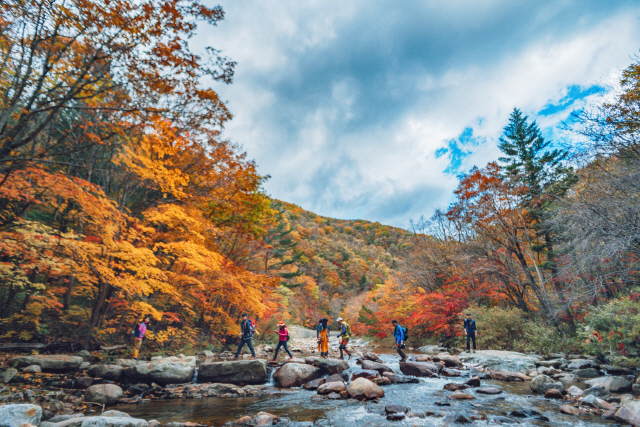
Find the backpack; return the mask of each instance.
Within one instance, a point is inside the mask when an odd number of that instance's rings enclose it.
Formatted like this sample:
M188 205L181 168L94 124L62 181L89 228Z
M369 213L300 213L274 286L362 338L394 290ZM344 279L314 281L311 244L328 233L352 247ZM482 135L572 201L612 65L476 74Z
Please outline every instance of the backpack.
M248 334L245 333L246 335L251 336L255 333L255 326L254 322L250 319L247 319L248 328L249 328Z
M346 333L348 336L352 336L352 333L350 325L345 322L344 322L346 325Z
M404 341L407 341L409 336L408 332L408 328L404 327L402 327L402 329L404 336Z

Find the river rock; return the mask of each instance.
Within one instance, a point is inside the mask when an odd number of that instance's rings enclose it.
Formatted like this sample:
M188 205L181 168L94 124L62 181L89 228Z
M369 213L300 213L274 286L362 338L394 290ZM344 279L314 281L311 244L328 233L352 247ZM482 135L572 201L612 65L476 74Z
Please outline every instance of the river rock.
M526 381L532 379L524 374L518 372L500 371L489 371L492 379L499 381L511 382L518 381Z
M305 359L303 358L297 357L293 357L295 358L290 358L286 359L283 363L299 363L303 364L307 363Z
M586 414L586 412L576 407L569 405L560 405L560 412L569 415L582 415Z
M583 390L575 386L571 386L567 391L568 395L575 398L579 398L579 397L583 396Z
M340 381L344 382L348 381L349 378L347 374L343 373L344 374L333 374L329 376L326 378L326 382L340 382Z
M391 372L384 372L383 375L384 377L389 379L392 383L396 384L401 383L419 383L420 381L416 378L402 375L398 375Z
M347 388L347 393L353 398L361 400L364 399L373 399L380 398L384 397L384 392L382 388L369 380L362 378L357 378L356 380L351 382Z
M284 388L297 387L321 376L322 372L319 368L306 364L288 363L279 368L275 373L273 377L277 385Z
M51 371L55 372L68 371L76 371L84 361L82 357L62 355L33 355L31 356L19 356L12 358L10 363L19 367L24 367L32 365L38 365L44 371Z
M567 361L564 359L554 359L550 360L539 360L535 362L535 365L549 368L553 368L557 369L561 367Z
M589 386L593 386L597 384L602 384L605 388L611 392L618 393L624 392L631 391L632 387L632 383L626 379L622 377L616 376L609 376L605 377L601 377L592 379L584 382Z
M561 374L557 374L553 376L553 378L563 382L579 382L580 380L575 374L571 373L563 373Z
M458 370L454 369L443 368L441 372L441 375L445 377L458 377L462 376L462 372Z
M158 421L154 419L147 421L148 425L148 427L160 427L161 425L162 424Z
M605 368L604 369L608 375L614 375L618 376L623 375L633 375L634 371L631 369L616 366L608 365L603 367Z
M119 398L123 396L123 390L119 386L112 384L100 384L89 387L85 392L84 401L89 402L104 404L108 405L116 403Z
M240 384L264 384L268 379L267 366L264 360L254 359L256 360L238 361L212 362L206 362L201 365L198 374L198 380L202 382L210 382ZM290 364L286 364L281 369Z
M354 371L351 377L352 380L362 377L370 380L373 381L377 378L379 378L379 375L377 371L373 370L365 370L364 369L360 370Z
M410 375L418 377L425 377L438 378L438 369L435 364L430 363L426 362L400 362L400 369L402 373L406 375Z
M18 374L18 370L14 368L7 368L2 374L2 380L4 384L8 383Z
M571 361L567 367L567 369L574 370L584 369L589 368L597 368L598 366L594 361L586 359L575 359Z
M574 370L573 372L579 379L583 381L586 379L596 378L601 376L600 372L597 369L593 368L584 368L586 369L582 369Z
M29 425L37 426L40 424L42 416L42 409L39 405L25 404L8 404L6 405L0 406L0 427L21 427Z
M433 356L433 361L438 362L443 362L446 367L458 368L462 368L463 364L461 360L457 357L449 355L444 355L441 354Z
M428 345L419 348L418 351L420 351L427 354L434 355L448 351L444 348L439 346L433 345Z
M601 384L597 384L595 385L590 387L584 390L583 393L584 396L588 396L592 395L601 398L605 398L609 396L610 394L606 387Z
M383 386L391 385L392 383L390 379L386 377L379 377L372 380L376 385Z
M321 395L327 395L331 393L340 393L346 390L345 382L339 381L341 382L327 382L321 385L317 389L317 393Z
M80 376L82 377L77 377L75 380L75 384L76 388L81 389L86 389L92 385L94 380L93 378L85 376Z
M40 373L42 372L42 368L38 365L31 365L24 368L23 367L23 372L28 373Z
M549 389L556 389L562 391L565 389L563 383L556 381L548 376L544 375L537 375L531 382L530 387L533 392L538 394L542 394L546 393Z
M82 350L77 353L76 352L76 356L83 358L84 361L89 362L90 362L92 358L92 354L88 351L86 350Z
M582 401L582 405L589 406L596 409L611 410L616 408L609 403L604 400L597 397L593 395L587 395Z
M393 372L393 370L387 366L381 363L375 362L368 360L361 360L360 364L364 370L373 370L377 371L381 375L385 372Z
M469 386L465 384L457 383L448 383L444 385L443 389L450 391L454 391L461 390L469 388Z
M381 361L378 354L370 352L366 352L362 354L361 358L364 360L368 360L381 363Z
M339 374L350 368L347 361L338 359L326 359L318 357L307 357L305 360L306 363L321 369L323 373L334 374Z
M146 420L129 417L117 417L97 416L95 417L88 417L82 422L81 427L148 427Z
M492 350L482 350L475 353L463 353L458 355L458 359L467 364L472 363L483 366L489 369L497 371L518 372L525 372L536 368L535 363L541 359L537 356L515 352Z
M465 384L471 387L478 387L481 385L481 381L479 376L474 376L465 382Z
M304 389L311 390L317 390L319 386L320 386L326 382L327 381L323 378L319 378L313 380L306 383L302 386Z
M97 378L101 378L112 381L119 381L121 376L124 369L122 366L118 365L100 364L102 365L93 365L87 372L89 376Z
M385 413L388 414L404 414L408 412L408 408L406 406L395 404L389 404L385 406Z
M109 411L105 411L99 416L106 417L131 417L130 415L124 412L119 411L115 410L107 410Z
M615 413L614 418L616 421L628 424L635 426L640 426L640 400L633 400L635 401L628 402L622 405L620 409Z
M552 388L552 389L547 390L544 394L544 398L551 399L559 399L563 400L564 396L560 390Z
M471 400L476 398L468 393L460 391L457 391L448 396L449 399L460 400Z
M490 387L483 387L481 388L476 389L476 393L491 395L501 394L503 392L501 389Z
M450 423L461 424L465 424L473 422L468 418L465 416L461 414L451 413L444 417L443 421L445 425L449 425Z

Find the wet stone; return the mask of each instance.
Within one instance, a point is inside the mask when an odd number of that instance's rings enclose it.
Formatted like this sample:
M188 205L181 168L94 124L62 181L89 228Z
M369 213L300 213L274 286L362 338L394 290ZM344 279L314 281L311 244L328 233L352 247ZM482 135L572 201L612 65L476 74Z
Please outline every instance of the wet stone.
M551 399L559 399L563 401L564 397L561 391L557 389L550 389L545 392L544 397L544 398Z
M473 422L468 418L465 416L461 414L450 414L445 417L443 421L446 423L461 423L459 424L466 423L464 424Z
M469 388L469 386L465 384L455 383L448 383L443 387L445 390L452 391L463 390Z
M478 387L481 385L481 381L479 376L475 376L465 382L465 384L471 387Z
M392 421L401 421L405 419L406 415L403 413L395 413L391 414L387 414L387 420Z
M403 414L408 412L408 408L402 405L391 404L385 406L385 412L388 414L397 414L401 413Z
M492 395L501 394L503 391L501 389L490 387L485 387L481 388L478 388L476 391L477 393L482 394Z

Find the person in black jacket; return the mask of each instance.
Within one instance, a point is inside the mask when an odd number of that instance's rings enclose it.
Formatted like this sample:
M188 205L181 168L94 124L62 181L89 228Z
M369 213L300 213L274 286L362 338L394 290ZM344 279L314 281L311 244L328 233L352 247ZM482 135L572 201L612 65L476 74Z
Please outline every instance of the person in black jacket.
M466 318L464 321L464 326L465 334L467 338L466 340L467 342L466 347L468 353L470 350L470 341L473 340L473 352L477 351L476 350L476 340L477 332L476 325L475 321L471 318L471 314L467 313Z
M234 358L238 359L240 352L246 343L252 355L252 359L255 359L255 352L252 343L254 329L246 313L242 314L241 327L241 340L238 348Z

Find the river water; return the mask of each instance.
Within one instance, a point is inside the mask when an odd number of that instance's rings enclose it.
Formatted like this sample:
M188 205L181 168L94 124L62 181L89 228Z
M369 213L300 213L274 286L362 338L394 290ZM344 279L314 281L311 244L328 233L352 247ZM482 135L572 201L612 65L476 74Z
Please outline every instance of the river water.
M476 400L458 401L446 398L452 393L442 389L449 382L463 382L470 377L457 378L420 378L420 384L395 384L383 387L386 396L378 402L355 402L343 400L311 400L318 393L299 388L285 389L269 386L265 395L258 397L160 400L138 405L120 405L114 408L128 413L132 416L149 420L155 419L163 423L172 422L196 422L213 426L222 426L246 415L254 415L261 411L269 412L287 420L292 426L301 425L331 426L342 427L369 426L440 426L451 425L445 416L454 413L463 415L472 420L472 426L497 426L496 417L507 416L524 426L597 426L613 424L596 416L577 417L561 414L558 409L561 404L557 401L549 400L531 394L528 383L513 383L483 380L482 387L489 386L504 390L503 394L492 396L476 394L472 387L464 391L476 396ZM414 410L435 413L425 418L411 417L399 422L388 421L383 408L389 404L401 404ZM401 375L397 356L381 354L382 362ZM509 416L513 410L533 410L540 414L524 418ZM354 357L349 361L350 369L357 368ZM437 406L438 402L446 402L451 406Z

